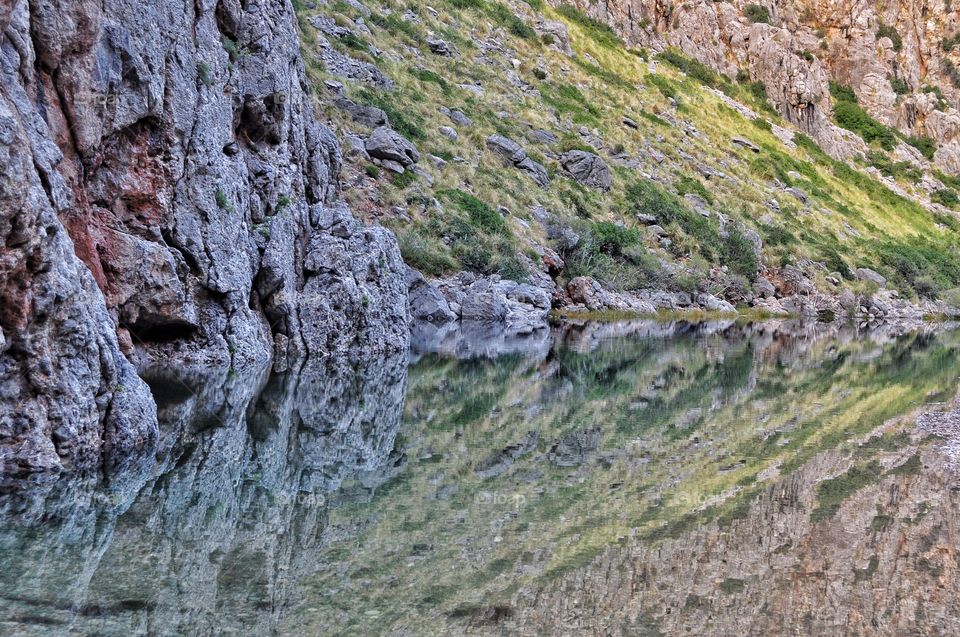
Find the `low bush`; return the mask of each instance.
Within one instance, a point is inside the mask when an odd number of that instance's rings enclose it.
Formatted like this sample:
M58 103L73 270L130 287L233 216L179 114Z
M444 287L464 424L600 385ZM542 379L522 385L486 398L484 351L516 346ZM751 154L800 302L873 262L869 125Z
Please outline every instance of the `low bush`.
M366 105L378 107L386 113L392 128L403 136L413 140L422 140L428 138L423 125L423 120L419 115L412 113L407 109L401 109L398 105L404 102L395 95L378 92L368 88L363 88L358 93L357 97L358 101Z
M683 175L675 182L675 186L679 195L694 194L699 196L709 203L713 204L713 196L700 180L687 175Z
M892 150L896 145L896 134L890 129L871 117L856 103L845 101L840 101L834 107L834 118L838 125L859 135L869 144L877 143L885 150Z
M593 238L598 249L602 252L615 256L621 256L627 248L638 243L640 239L639 231L635 228L629 228L605 221L593 224L592 229Z
M505 28L512 34L523 39L533 42L539 43L536 31L515 14L505 5L499 2L492 2L487 7L487 12L493 21Z
M710 87L717 87L729 83L728 79L721 76L704 64L686 56L677 49L670 48L660 53L657 57L661 60L668 63L691 77Z
M570 21L580 26L586 31L599 43L609 47L619 47L623 46L623 41L609 25L593 18L587 15L582 11L574 6L569 4L561 4L556 9L558 13Z
M771 18L769 11L766 7L756 4L747 4L744 8L744 14L752 23L763 23L770 24Z
M487 233L506 236L510 236L510 230L503 216L485 203L471 194L459 189L450 189L436 192L439 197L448 201L467 214L471 222L480 230Z
M876 38L879 39L887 36L892 42L894 51L901 51L903 42L902 38L895 27L891 25L886 25L881 23L876 32Z
M677 100L678 94L676 89L671 82L664 77L655 73L647 75L647 83L654 87L665 97Z
M858 99L853 89L850 87L831 80L829 83L830 92L832 97L839 102L850 102L855 104L858 103Z

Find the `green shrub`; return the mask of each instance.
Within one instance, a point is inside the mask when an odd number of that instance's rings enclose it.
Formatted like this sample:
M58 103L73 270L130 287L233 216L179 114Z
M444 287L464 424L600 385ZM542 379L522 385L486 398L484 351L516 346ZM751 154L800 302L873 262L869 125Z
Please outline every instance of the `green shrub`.
M422 82L435 83L445 92L449 90L449 83L437 73L431 70L423 68L411 68L409 73Z
M947 188L943 188L935 191L931 194L931 201L952 208L956 208L958 203L960 203L960 198L955 191Z
M768 132L772 131L772 125L770 121L766 119L758 117L752 120L753 125L760 129Z
M657 57L666 62L693 78L710 87L718 87L729 82L728 80L717 73L704 64L686 56L677 49L671 48L660 53Z
M503 216L498 212L479 199L467 192L457 189L449 189L436 192L438 196L449 201L462 211L466 213L473 224L482 231L497 235L511 236L510 230Z
M414 23L410 21L402 19L399 12L393 12L387 15L377 14L372 14L369 19L373 24L391 33L402 33L415 43L419 42L421 38L419 27Z
M558 13L567 19L583 28L587 32L599 43L609 47L614 48L623 46L623 41L610 26L605 23L590 17L574 6L569 4L561 4L556 9Z
M715 224L710 220L684 206L680 199L653 181L643 180L631 184L626 190L626 202L631 212L651 215L656 218L658 224L665 227L673 223L694 241L695 249L708 261L714 261L723 257L725 250L724 243Z
M919 150L924 157L928 160L932 160L937 149L936 141L931 138L926 136L906 136L902 139L908 144Z
M665 97L677 100L678 96L677 91L670 81L661 75L654 73L652 73L647 76L647 82L656 88Z
M942 64L942 69L955 88L960 88L960 72L951 60L944 60Z
M590 75L596 77L609 84L623 88L629 91L634 90L634 85L630 82L618 74L603 67L591 63L583 59L577 57L573 60L580 68Z
M221 43L231 62L235 62L241 57L243 53L239 48L237 42L231 38L225 35L221 36Z
M767 8L757 4L747 4L744 8L744 15L753 23L764 23L769 24L771 19L769 11Z
M592 101L587 99L579 89L571 84L556 84L548 82L541 85L540 89L542 101L555 108L557 112L570 114L576 123L598 123L600 113Z
M942 90L937 86L925 85L922 89L923 93L934 94L937 98L937 110L944 111L949 107L949 103L946 98Z
M492 2L487 7L487 12L494 22L505 28L512 34L523 39L529 40L534 42L538 42L536 31L517 16L505 5L499 2Z
M375 179L379 177L381 173L381 171L379 167L373 164L368 164L365 168L365 173L370 177Z
M737 230L730 230L724 241L721 259L722 264L727 266L734 274L738 274L750 279L756 275L759 265L753 244L744 234Z
M605 221L592 224L592 234L598 250L616 257L622 255L625 249L639 242L640 238L639 230L633 228L629 228Z
M762 81L756 81L748 83L748 89L751 95L752 95L759 100L766 101L768 96L765 85Z
M960 43L960 31L952 36L943 40L941 44L943 51L948 52L952 50L956 46Z
M688 194L694 194L699 196L709 203L713 205L713 198L710 192L699 179L686 175L682 175L675 184L678 194L681 196Z
M203 85L208 88L212 85L211 69L208 63L202 61L197 64L197 74L198 78Z
M484 5L484 0L446 0L446 2L456 9L481 9Z
M399 228L395 230L402 257L405 263L429 276L438 276L456 270L457 264L449 255L446 246L437 241L426 238L412 228Z
M339 42L341 43L349 49L357 51L369 51L369 46L366 41L352 32L349 31L339 38Z
M215 200L218 207L226 211L231 213L235 212L235 207L224 191L219 188L217 188L215 192Z
M876 32L876 38L879 39L883 37L887 37L892 41L894 50L899 52L902 48L902 38L894 26L889 25L885 25L881 23Z
M411 169L407 169L402 173L396 173L392 176L391 181L394 186L399 189L405 189L415 182L417 178L417 174Z
M909 162L893 162L888 155L880 151L870 150L867 154L866 158L868 165L872 166L880 170L882 174L896 178L904 178L914 183L918 182L922 177L922 171L914 166Z
M408 139L417 140L427 139L427 135L423 126L423 120L419 115L412 113L407 109L401 109L400 105L405 101L392 94L386 94L367 88L363 88L358 93L358 101L364 104L382 109L386 114L393 129Z
M869 144L876 142L885 150L893 150L896 144L896 136L892 130L871 117L856 103L841 101L834 106L834 118L838 125L858 134Z
M639 111L640 117L644 118L650 122L663 127L670 127L669 123L663 119L655 115L644 110Z
M857 491L869 485L876 483L883 474L883 468L876 461L872 461L864 466L855 466L842 475L822 481L817 488L816 506L811 515L811 522L817 522L832 518L839 510L842 503Z
M910 93L910 88L906 81L900 78L894 76L890 76L889 79L892 88L895 94L900 95L904 95Z
M814 54L808 50L797 51L797 55L803 59L808 62L814 62L815 58Z
M850 102L855 104L858 103L858 99L853 89L850 87L831 80L829 84L831 96L838 102Z

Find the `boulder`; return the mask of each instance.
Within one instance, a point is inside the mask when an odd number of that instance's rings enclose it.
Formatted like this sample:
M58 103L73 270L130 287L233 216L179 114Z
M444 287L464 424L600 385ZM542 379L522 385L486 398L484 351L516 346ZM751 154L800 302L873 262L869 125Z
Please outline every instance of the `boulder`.
M372 128L389 125L388 117L382 109L372 106L359 104L345 97L339 97L334 100L334 105L348 114L353 121Z
M516 164L527 158L526 153L518 143L502 135L495 134L487 137L486 144L488 148L512 164Z
M596 154L581 150L572 150L560 156L560 162L564 169L578 182L590 187L605 191L609 190L612 184L610 171L605 162Z
M772 283L766 278L759 275L753 285L753 291L757 296L765 298L771 298L775 297L776 289Z
M734 137L730 140L734 145L742 147L747 149L755 153L759 153L761 149L752 142L746 139L739 137Z
M428 38L426 42L430 50L435 54L443 56L453 56L456 52L456 48L452 45L441 39L434 39Z
M413 268L406 267L405 280L408 291L408 309L411 320L419 320L442 324L455 320L456 316L451 310L447 301L442 294L425 279L422 274Z
M505 296L493 283L490 279L484 278L476 281L467 288L464 293L461 310L461 318L465 321L488 322L500 322L505 320L508 310Z
M540 187L546 187L549 183L549 176L545 167L528 157L524 149L516 142L501 135L494 134L487 138L486 143L487 147L495 153L503 158L505 162L528 174Z
M865 280L874 282L881 288L886 287L887 280L880 274L869 268L857 268L855 271L855 275L858 280Z
M472 126L473 122L471 119L462 112L457 110L450 111L448 116L452 122L459 126L464 127L468 127Z
M416 148L411 142L395 131L385 126L380 126L374 130L365 142L366 151L370 156L378 159L394 161L405 167L419 162L420 156Z
M580 465L598 448L602 429L599 426L572 432L556 440L552 445L547 454L548 461L557 466L568 467Z

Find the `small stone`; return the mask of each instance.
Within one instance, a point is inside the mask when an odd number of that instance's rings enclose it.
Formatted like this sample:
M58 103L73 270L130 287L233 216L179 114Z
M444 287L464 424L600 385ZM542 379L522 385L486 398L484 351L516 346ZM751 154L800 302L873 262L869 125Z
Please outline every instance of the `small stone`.
M441 134L453 141L456 141L458 138L458 134L454 128L447 126L443 126L438 130Z
M735 145L740 146L749 150L755 153L759 153L761 149L752 142L746 139L739 137L732 137L731 142Z

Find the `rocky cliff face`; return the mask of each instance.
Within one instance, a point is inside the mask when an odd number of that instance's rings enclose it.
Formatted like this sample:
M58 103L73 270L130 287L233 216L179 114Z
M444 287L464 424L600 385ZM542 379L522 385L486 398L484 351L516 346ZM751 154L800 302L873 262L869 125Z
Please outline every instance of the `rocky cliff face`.
M892 2L796 0L673 3L660 0L618 0L614 2L575 0L574 4L596 18L612 25L631 44L658 50L673 46L733 78L742 70L765 85L770 100L786 118L815 137L832 155L850 156L850 138L830 125L830 79L853 88L866 111L883 123L910 135L929 136L937 142L936 163L951 174L960 171L960 113L956 109L960 95L960 46L953 46L953 39L960 30L960 21L947 0L936 0L930 3Z
M292 5L286 2L135 2L128 0L31 2L16 0L0 7L0 329L0 475L21 474L97 463L149 443L156 435L155 409L148 388L138 380L131 362L172 361L234 363L272 359L279 370L309 354L368 353L405 348L407 340L405 290L399 252L389 231L361 226L336 199L340 150L330 131L313 121L311 97L304 78Z

